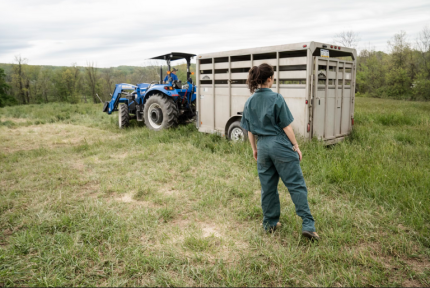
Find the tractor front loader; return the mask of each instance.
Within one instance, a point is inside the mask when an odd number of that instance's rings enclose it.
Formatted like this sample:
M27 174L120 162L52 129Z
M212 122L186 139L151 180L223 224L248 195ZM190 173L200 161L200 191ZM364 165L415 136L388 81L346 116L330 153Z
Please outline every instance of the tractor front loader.
M158 131L169 128L193 118L196 114L196 87L193 83L190 70L191 60L195 55L191 54L176 52L167 54L151 58L151 59L166 60L168 68L168 79L167 83L163 83L163 74L160 68L160 82L144 83L134 85L124 83L116 85L111 101L105 103L102 111L110 114L115 111L119 111L119 128L128 127L130 119L134 118L138 121L144 121L146 126L150 129ZM181 81L173 81L169 74L171 67L170 62L181 59L185 59L187 63L187 83L183 85Z

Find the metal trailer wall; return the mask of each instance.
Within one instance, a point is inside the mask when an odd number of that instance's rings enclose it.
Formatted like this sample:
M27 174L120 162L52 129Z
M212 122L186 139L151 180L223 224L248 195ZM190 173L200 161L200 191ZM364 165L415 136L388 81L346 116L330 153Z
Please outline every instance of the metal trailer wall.
M200 132L226 134L230 125L235 121L240 120L245 102L251 95L246 83L249 69L253 66L257 66L263 63L268 63L275 68L275 82L271 89L283 96L295 119L292 125L296 134L309 140L314 136L332 143L342 139L351 129L350 121L346 124L347 118L353 117L353 95L351 91L355 81L355 65L356 53L354 49L337 47L330 50L331 55L341 57L350 56L355 60L351 61L319 57L319 49L328 45L328 51L332 45L313 42L282 45L197 55L197 104L198 118L197 125ZM342 85L344 78L348 80L349 87ZM345 73L345 66L352 71ZM327 71L319 70L324 66Z

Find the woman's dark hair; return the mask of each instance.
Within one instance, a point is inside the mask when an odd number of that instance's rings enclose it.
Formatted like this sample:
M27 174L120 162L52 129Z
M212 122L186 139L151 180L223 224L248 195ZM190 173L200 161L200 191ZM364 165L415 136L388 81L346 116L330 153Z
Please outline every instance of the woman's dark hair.
M253 66L249 71L247 82L246 82L252 94L258 87L258 85L261 85L265 83L267 79L273 75L274 74L274 70L272 66L268 64L264 63L258 66Z

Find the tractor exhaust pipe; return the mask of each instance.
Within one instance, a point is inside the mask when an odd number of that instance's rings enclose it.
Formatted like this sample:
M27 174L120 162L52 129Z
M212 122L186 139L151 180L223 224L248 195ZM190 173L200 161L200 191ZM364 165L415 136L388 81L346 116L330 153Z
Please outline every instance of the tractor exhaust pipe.
M160 65L160 84L163 84L162 80L164 79L162 78L163 76L163 72L162 65Z

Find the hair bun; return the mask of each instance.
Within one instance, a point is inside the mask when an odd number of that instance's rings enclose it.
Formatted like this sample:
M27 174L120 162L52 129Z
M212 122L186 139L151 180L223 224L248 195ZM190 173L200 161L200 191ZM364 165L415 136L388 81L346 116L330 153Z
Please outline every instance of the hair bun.
M266 63L264 63L258 66L253 66L249 71L247 82L248 87L253 94L258 87L258 85L261 85L265 83L269 77L273 76L274 72L273 67Z

